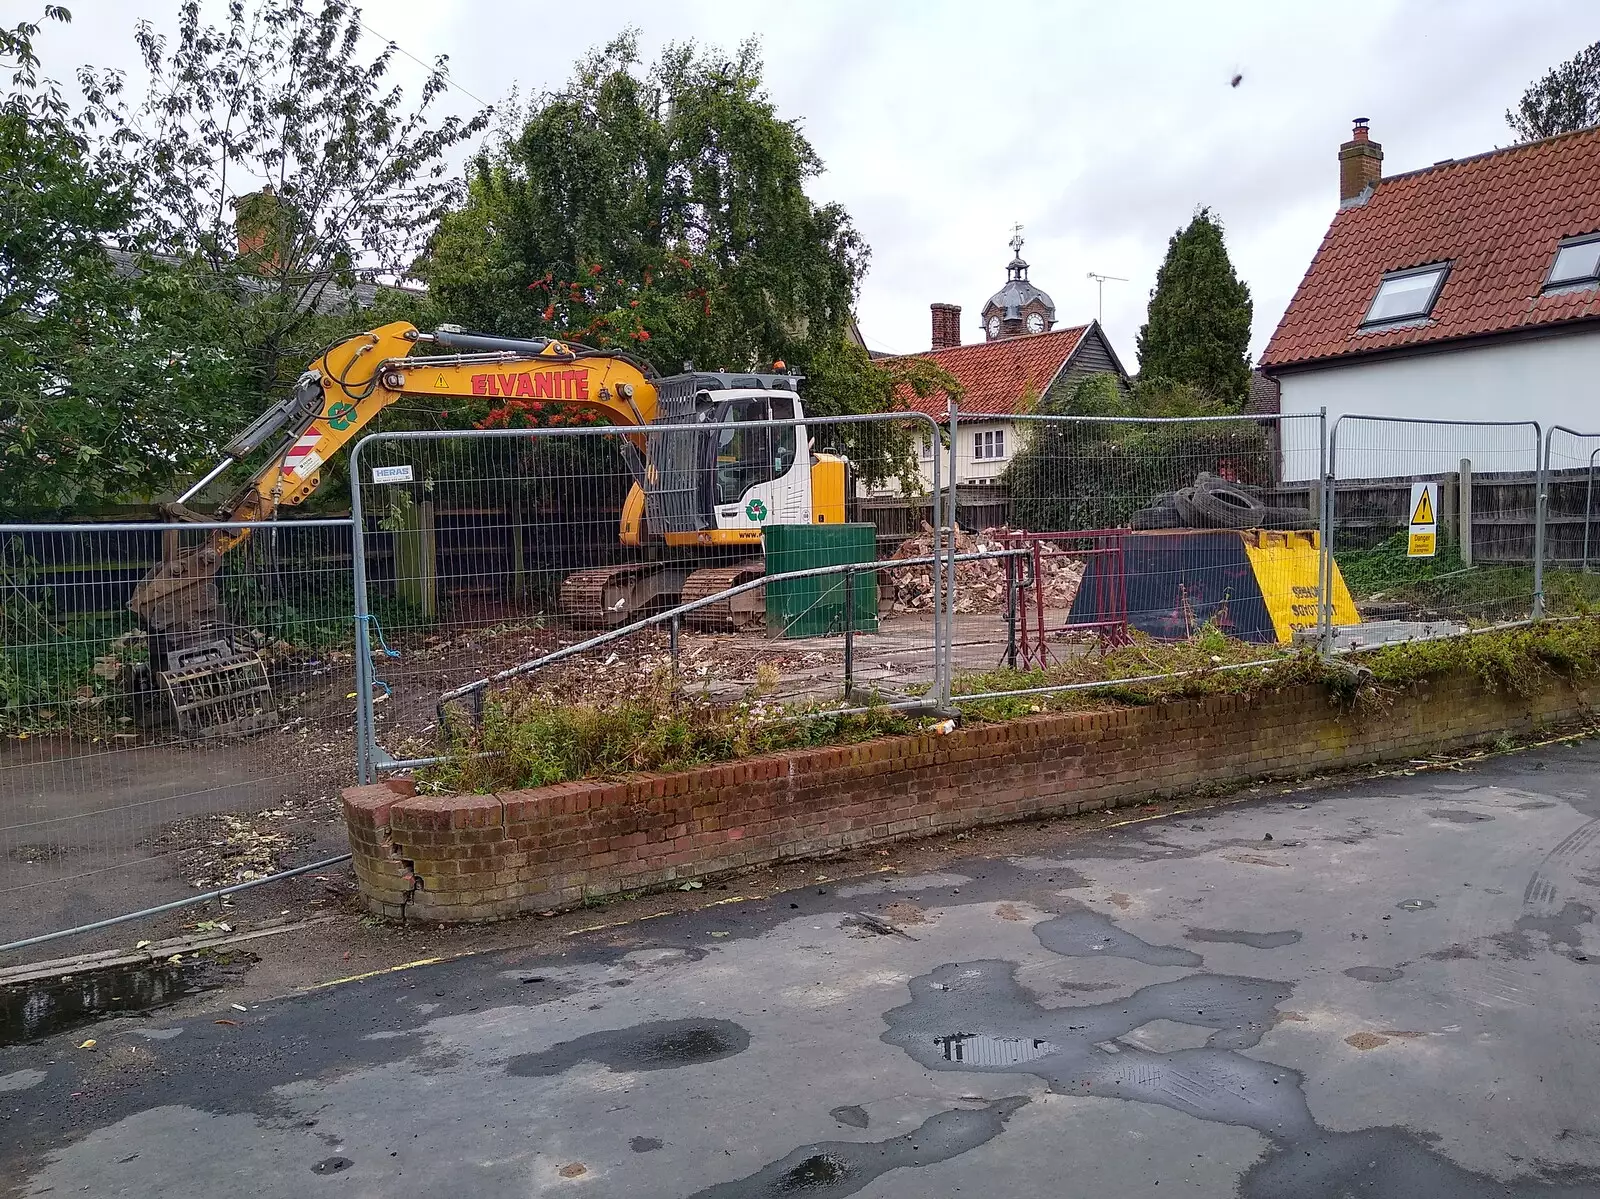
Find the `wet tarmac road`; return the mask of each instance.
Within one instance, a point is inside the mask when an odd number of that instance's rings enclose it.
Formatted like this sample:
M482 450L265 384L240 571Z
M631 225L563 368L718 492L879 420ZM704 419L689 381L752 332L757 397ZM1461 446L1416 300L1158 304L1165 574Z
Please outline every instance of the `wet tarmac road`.
M123 1020L0 1053L0 1184L21 1195L504 1196L1075 1196L1172 1195L1435 1197L1600 1195L1600 929L1600 743L1497 759L1476 769L1391 778L1083 835L1043 828L1026 858L951 860L939 873L817 886L596 934L559 958L497 953L394 973L213 1018Z

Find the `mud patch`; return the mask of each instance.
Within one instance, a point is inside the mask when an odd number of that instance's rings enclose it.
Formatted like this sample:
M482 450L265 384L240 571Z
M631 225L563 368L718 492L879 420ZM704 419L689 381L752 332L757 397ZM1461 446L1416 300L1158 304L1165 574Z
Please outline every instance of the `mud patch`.
M830 1110L830 1115L834 1120L842 1125L858 1128L867 1128L869 1124L869 1117L864 1108L858 1105L850 1105L837 1107Z
M1295 944L1302 940L1302 933L1296 930L1288 930L1258 933L1239 930L1221 930L1201 928L1189 928L1185 934L1184 940L1201 943L1231 943L1244 945L1254 948L1268 950Z
M1466 960L1477 960L1479 955L1469 947L1459 943L1422 955L1425 959L1435 961Z
M558 1044L542 1052L519 1055L508 1060L506 1071L517 1077L545 1077L558 1074L585 1060L600 1063L616 1071L647 1071L673 1069L707 1063L736 1055L749 1047L749 1031L731 1021L714 1019L689 1019L651 1022L624 1029L594 1033Z
M1127 894L1120 892L1112 892L1109 897L1109 901L1120 909L1125 911L1132 907L1132 900Z
M1004 902L997 905L995 915L1000 919L1008 921L1021 921L1026 918L1016 904L1009 902Z
M832 1197L856 1194L884 1174L897 1169L918 1167L953 1159L998 1137L1010 1115L1030 1101L1024 1095L992 1101L980 1108L942 1111L926 1120L914 1131L882 1142L824 1142L803 1146L754 1174L697 1191L690 1199L777 1199L792 1195Z
M1514 810L1521 811L1533 811L1549 809L1558 806L1552 801L1530 801L1514 805Z
M1347 969L1341 972L1346 976L1359 981L1371 983L1384 983L1396 981L1404 976L1404 970L1397 968L1386 968L1370 966L1360 966Z
M1377 1048L1388 1043L1388 1037L1369 1032L1363 1031L1348 1036L1344 1038L1345 1043L1360 1051L1366 1051Z
M892 923L903 926L929 924L932 919L922 907L914 903L902 900L891 903L880 909L884 918Z

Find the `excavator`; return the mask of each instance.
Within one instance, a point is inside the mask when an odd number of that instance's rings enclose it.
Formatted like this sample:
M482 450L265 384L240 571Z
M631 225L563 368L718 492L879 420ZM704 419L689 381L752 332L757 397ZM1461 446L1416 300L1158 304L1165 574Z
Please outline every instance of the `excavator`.
M621 564L571 573L560 586L559 610L576 624L618 625L656 606L705 598L762 574L762 527L768 524L843 523L849 483L846 459L811 449L796 376L780 373L686 371L666 378L626 353L551 339L516 339L474 334L447 325L431 333L398 321L340 341L319 356L285 397L226 445L222 461L167 507L172 520L259 522L306 501L318 488L324 466L388 406L401 398L449 401L465 398L549 400L600 414L613 426L632 482L620 516L619 543L630 550ZM237 736L277 725L265 664L225 620L216 581L224 556L250 536L249 527L211 528L198 543L184 547L169 534L160 562L135 588L128 605L149 636L148 674L129 685L163 701L185 737ZM210 517L186 507L211 482L270 443L275 445L246 483ZM698 623L725 628L753 624L760 616L758 589L697 610Z

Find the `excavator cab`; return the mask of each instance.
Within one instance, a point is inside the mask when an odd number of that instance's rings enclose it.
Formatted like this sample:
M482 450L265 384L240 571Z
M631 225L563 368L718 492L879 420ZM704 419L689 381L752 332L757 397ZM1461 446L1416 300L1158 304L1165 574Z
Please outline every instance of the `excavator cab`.
M658 385L658 411L646 456L654 468L644 485L648 534L669 547L760 546L762 526L771 523L810 523L813 519L809 441L804 424L754 424L750 422L803 421L804 411L795 390L798 380L790 376L716 372L689 374L661 380ZM694 430L661 427L687 424L700 426Z

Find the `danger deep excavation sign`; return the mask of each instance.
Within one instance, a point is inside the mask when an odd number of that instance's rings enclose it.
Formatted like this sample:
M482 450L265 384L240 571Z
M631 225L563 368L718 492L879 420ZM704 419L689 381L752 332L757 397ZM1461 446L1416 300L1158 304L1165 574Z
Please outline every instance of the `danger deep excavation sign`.
M1437 549L1437 481L1413 483L1411 493L1408 546L1407 557L1434 557Z

